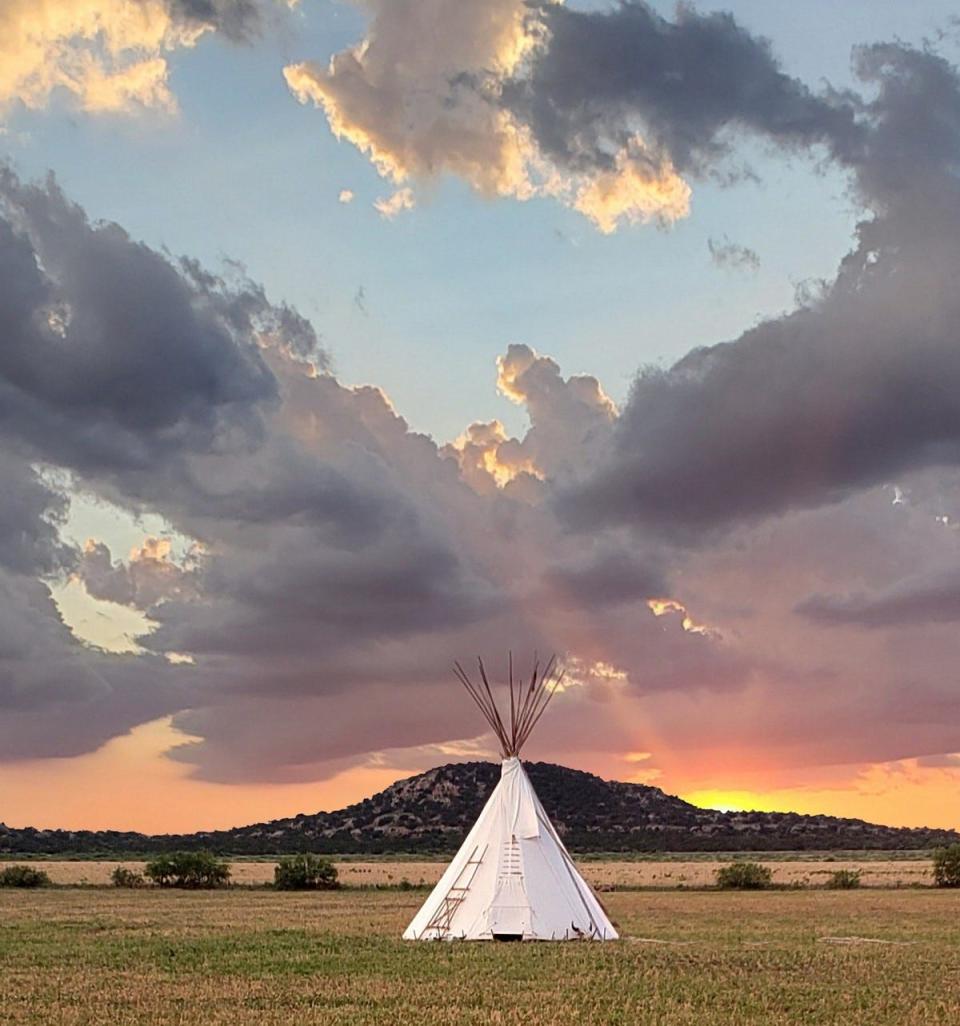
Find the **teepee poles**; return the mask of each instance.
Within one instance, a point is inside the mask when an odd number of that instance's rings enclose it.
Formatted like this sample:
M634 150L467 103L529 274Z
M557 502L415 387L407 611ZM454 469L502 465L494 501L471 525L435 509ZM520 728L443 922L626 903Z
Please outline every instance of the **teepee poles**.
M454 665L454 672L480 710L500 744L503 758L517 757L563 680L564 672L558 668L556 659L553 655L541 669L539 659L535 656L531 675L526 685L522 679L514 677L512 651L508 656L509 719L505 722L498 705L482 659L478 657L479 683L473 682L458 661Z
M488 699L481 689L475 686L457 661L453 670L478 707L500 742L502 750L506 751L509 746L504 727L500 718L495 704L492 699L492 694Z

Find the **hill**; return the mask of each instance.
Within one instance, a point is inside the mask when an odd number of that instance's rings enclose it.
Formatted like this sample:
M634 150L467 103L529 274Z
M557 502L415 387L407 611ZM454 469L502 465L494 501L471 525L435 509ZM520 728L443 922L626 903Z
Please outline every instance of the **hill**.
M382 792L339 811L306 814L228 830L178 835L146 835L134 832L15 829L0 824L0 853L35 853L126 854L201 847L228 854L276 854L306 850L330 853L431 853L455 850L476 818L499 777L499 766L489 762L447 764L394 784ZM894 828L831 816L762 812L721 812L697 807L652 786L603 780L595 775L547 763L527 763L526 767L543 805L569 847L577 851L751 851L855 849L896 850L921 849L960 842L960 834L950 830Z

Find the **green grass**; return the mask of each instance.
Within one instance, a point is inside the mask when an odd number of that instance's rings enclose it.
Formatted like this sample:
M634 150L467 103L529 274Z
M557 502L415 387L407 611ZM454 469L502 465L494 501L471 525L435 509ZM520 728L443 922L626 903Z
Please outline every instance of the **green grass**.
M898 891L727 893L642 892L604 896L626 939L612 944L410 944L398 939L423 894L357 891L309 894L245 890L202 893L78 889L0 893L0 1021L6 1026L227 1026L326 1024L341 1026L478 1026L489 1023L533 1026L943 1026L960 1020L960 894L933 890Z

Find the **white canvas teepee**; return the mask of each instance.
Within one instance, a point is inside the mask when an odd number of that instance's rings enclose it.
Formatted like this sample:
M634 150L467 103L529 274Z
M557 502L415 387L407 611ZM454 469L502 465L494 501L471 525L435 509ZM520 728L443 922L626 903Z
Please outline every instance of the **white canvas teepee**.
M462 846L402 936L409 940L485 940L500 939L527 940L618 939L618 934L592 890L581 877L542 806L519 759L519 750L563 678L550 661L542 674L536 664L529 684L514 683L511 665L509 726L502 721L481 661L480 668L481 683L475 686L457 664L457 673L500 740L503 756L501 778Z

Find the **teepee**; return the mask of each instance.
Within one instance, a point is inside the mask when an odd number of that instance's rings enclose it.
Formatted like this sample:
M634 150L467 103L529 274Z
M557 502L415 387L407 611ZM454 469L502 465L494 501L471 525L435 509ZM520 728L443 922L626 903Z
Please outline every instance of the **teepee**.
M481 659L479 663L479 682L473 682L457 662L455 672L499 740L503 759L499 781L459 851L402 936L408 940L527 940L618 939L617 933L593 891L582 878L542 806L520 761L520 750L564 678L553 658L542 668L535 662L529 682L514 681L511 657L509 677L509 719L502 718Z

